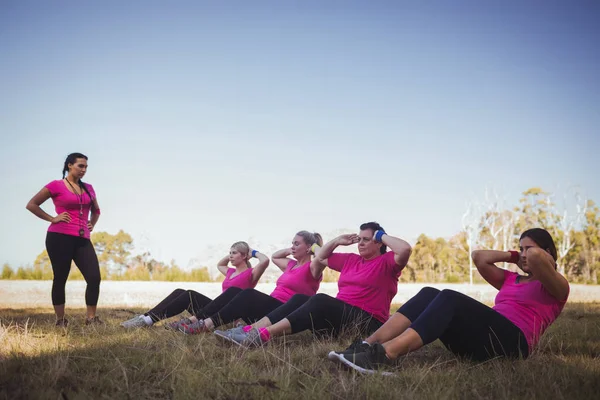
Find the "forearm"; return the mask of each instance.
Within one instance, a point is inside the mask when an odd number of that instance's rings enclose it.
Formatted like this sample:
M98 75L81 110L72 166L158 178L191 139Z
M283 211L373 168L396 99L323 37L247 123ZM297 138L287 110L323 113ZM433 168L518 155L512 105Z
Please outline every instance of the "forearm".
M99 219L100 215L95 213L92 213L90 220L92 227L95 227Z
M339 245L338 241L339 240L335 239L324 244L318 252L317 256L316 254L316 259L322 262L328 258Z
M227 267L229 262L229 255L225 256L223 258L218 261L217 266L218 267Z
M291 250L290 248L286 248L277 251L272 254L271 258L274 259L282 259L288 257L290 254L291 256Z
M51 216L43 210L40 206L35 204L29 203L26 208L35 215L41 219L50 222L52 221L53 217Z
M266 264L268 267L269 262L269 258L265 255L261 253L257 250L255 250L255 259L256 257L259 261L259 264Z
M389 247L395 254L402 255L410 254L412 248L410 244L402 239L386 234L382 235L382 243Z
M476 250L472 252L472 257L474 262L476 266L483 266L493 264L499 262L507 262L511 261L512 254L508 251L486 250Z

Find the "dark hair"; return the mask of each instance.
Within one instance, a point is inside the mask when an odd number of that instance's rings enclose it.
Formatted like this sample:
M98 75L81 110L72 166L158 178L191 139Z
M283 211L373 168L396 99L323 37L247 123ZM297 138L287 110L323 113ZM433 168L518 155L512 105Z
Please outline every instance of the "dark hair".
M70 164L74 164L78 158L82 158L88 161L88 157L81 153L72 153L68 155L64 163L62 174L64 180L65 176L69 169L68 166ZM95 209L94 200L85 184L79 179L77 183L88 195L90 199L90 203L92 210Z
M547 230L540 228L534 228L525 231L522 233L519 240L527 237L534 241L541 248L548 252L552 256L555 261L557 260L557 252L555 244L553 239L551 235Z
M382 230L384 231L383 227L378 223L376 222L368 222L361 225L360 226L360 230L364 230L369 229L373 231L373 233L378 230ZM380 252L381 254L385 254L387 250L387 246L383 244L380 248Z

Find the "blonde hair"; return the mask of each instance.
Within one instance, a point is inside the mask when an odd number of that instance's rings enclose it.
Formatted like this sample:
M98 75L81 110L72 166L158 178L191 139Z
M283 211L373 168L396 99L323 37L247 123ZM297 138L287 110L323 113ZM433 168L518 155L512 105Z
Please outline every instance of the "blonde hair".
M248 259L249 259L250 248L248 244L246 242L242 241L238 241L231 245L231 248L236 250L246 256L246 264L249 269L251 265Z
M323 247L323 241L322 236L318 233L315 232L313 233L303 230L304 231L300 231L295 235L302 237L304 241L310 249L310 247L315 243L319 246Z

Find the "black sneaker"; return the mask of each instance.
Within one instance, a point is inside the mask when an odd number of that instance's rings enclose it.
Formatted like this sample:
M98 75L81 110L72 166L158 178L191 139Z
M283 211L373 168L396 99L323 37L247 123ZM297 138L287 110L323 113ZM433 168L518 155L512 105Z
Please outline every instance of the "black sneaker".
M371 374L380 373L386 376L393 375L393 373L388 371L383 370L394 366L395 362L387 357L384 347L380 344L376 343L371 346L365 352L346 355L341 355L339 358L343 364L363 374Z
M340 361L339 358L342 355L348 354L349 355L357 353L365 352L371 345L364 342L360 337L350 344L350 346L345 350L340 352L332 351L328 353L328 359L332 361Z

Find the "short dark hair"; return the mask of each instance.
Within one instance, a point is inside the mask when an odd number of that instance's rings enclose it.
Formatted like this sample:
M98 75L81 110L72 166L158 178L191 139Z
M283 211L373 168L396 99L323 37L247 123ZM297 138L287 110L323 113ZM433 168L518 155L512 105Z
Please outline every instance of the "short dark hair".
M376 230L380 230L385 231L381 225L379 223L375 222L368 222L360 225L360 230L365 230L369 229L373 231L374 234ZM387 251L387 246L383 244L380 248L380 253L384 255Z
M555 261L557 260L557 252L555 244L553 239L551 235L547 230L540 228L533 228L528 230L527 230L522 233L519 240L527 237L534 241L541 248L548 252L552 256Z

